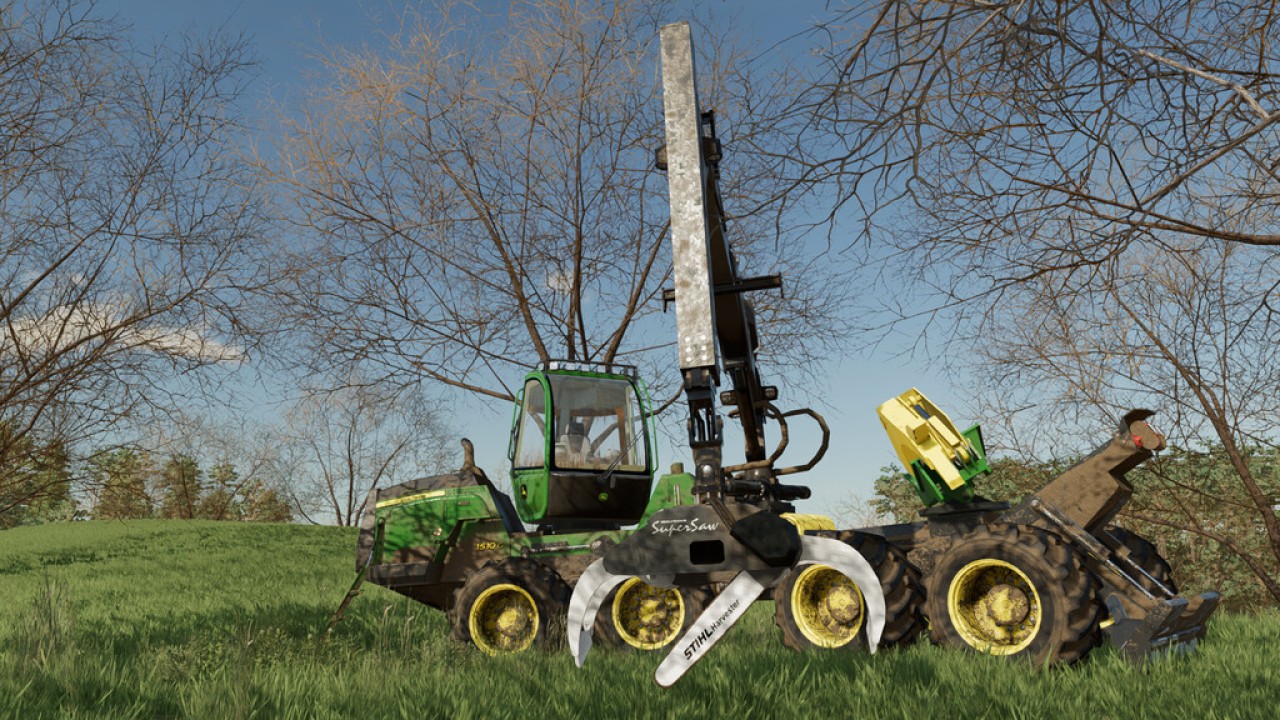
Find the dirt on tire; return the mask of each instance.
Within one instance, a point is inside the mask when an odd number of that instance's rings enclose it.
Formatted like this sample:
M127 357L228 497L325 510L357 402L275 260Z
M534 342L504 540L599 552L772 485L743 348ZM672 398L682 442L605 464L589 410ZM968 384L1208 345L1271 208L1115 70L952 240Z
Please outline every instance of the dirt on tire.
M510 584L522 588L533 598L540 621L534 631L533 647L554 649L564 644L567 609L572 590L551 567L530 559L511 558L490 562L469 577L467 581L455 591L448 613L452 640L465 643L473 642L469 626L473 606L486 589L503 584Z
M850 546L866 559L876 573L884 596L886 613L885 625L878 645L879 649L908 646L918 640L925 628L923 612L924 594L919 572L907 559L905 554L878 535L852 530L834 532L819 532L814 535L836 539ZM808 639L796 624L791 606L792 591L798 572L794 570L772 591L775 604L775 624L782 630L784 645L797 650L806 650L819 647ZM866 650L865 624L853 641L842 647Z
M1036 596L1031 610L1040 614L1027 643L1019 649L992 653L1026 658L1037 664L1048 662L1073 663L1085 657L1102 640L1099 627L1104 611L1099 599L1099 583L1084 567L1077 552L1058 535L1035 526L998 523L980 527L956 539L925 578L926 599L925 612L929 619L931 638L938 645L983 651L992 651L971 645L963 636L950 612L949 595L952 583L961 571L980 562L1006 563L1016 568L1029 582Z

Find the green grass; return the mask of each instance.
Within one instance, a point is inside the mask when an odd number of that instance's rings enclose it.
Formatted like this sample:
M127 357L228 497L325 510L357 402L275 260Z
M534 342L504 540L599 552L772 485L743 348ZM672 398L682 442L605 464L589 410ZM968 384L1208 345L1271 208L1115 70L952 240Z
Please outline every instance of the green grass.
M1198 653L1132 667L1106 647L1078 667L1045 671L971 654L944 651L925 644L872 657L846 652L798 654L784 648L767 604L756 607L705 660L669 691L651 681L660 656L593 650L584 669L575 669L567 650L493 659L451 642L443 615L371 586L355 602L327 645L317 639L353 577L354 531L332 528L191 522L131 521L24 527L0 533L0 717L212 718L285 717L524 718L578 717L763 718L785 717L882 718L984 717L999 718L1270 718L1280 700L1280 613L1216 616Z

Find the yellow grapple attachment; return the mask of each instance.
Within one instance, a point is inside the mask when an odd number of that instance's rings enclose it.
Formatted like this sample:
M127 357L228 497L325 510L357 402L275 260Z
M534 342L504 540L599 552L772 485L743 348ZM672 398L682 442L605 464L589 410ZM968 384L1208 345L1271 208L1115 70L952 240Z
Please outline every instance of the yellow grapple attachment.
M989 471L979 425L975 425L961 433L950 419L918 390L912 389L879 405L877 412L895 450L902 463L910 472L909 478L926 506L944 502L967 502L973 498L972 478Z
M789 513L781 513L781 518L794 525L802 534L808 531L836 531L836 526L833 519L829 516L817 514Z

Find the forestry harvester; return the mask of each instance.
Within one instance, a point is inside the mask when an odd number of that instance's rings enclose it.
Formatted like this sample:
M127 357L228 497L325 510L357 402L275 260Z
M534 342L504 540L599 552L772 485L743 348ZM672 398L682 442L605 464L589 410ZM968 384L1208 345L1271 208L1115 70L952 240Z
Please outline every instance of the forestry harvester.
M1094 453L1016 506L988 501L975 494L975 480L989 470L979 427L962 431L915 389L881 405L878 414L926 509L917 523L837 531L829 518L795 514L792 502L810 497L809 488L780 481L815 466L827 449L828 427L813 409L779 411L777 388L762 384L756 361L757 331L748 292L782 287L779 276L741 277L729 244L718 186L721 151L712 114L698 108L691 35L687 22L662 27L661 42L666 144L657 154L657 166L667 172L671 211L676 315L692 472L677 464L652 487L657 450L646 390L631 368L566 362L548 363L529 374L516 400L508 450L514 499L498 489L475 464L469 441L460 471L373 491L366 502L357 549L358 576L334 622L366 579L448 613L453 636L491 653L520 651L544 643L566 615L569 649L580 666L594 640L645 650L670 649L655 678L668 687L711 649L754 601L771 589L776 621L789 648L868 649L912 643L926 630L940 644L1040 662L1078 661L1107 635L1129 657L1196 641L1219 600L1216 593L1180 597L1167 564L1149 542L1110 523L1133 491L1124 475L1164 446L1142 409L1125 415L1119 431ZM802 466L776 467L788 438L787 420L799 415L809 416L822 428L822 447ZM723 464L723 426L716 399L742 427L745 460ZM771 453L764 440L767 420L778 423L782 439Z

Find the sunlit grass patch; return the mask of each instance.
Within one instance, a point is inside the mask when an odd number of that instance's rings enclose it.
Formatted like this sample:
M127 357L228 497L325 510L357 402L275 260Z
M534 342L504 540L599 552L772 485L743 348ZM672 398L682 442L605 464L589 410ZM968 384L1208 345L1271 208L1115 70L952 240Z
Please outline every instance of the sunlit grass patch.
M450 641L444 615L378 587L366 587L326 644L320 640L330 616L353 578L354 531L336 528L197 522L134 521L29 527L0 534L0 717L225 717L586 718L619 717L708 718L849 717L918 719L924 717L1270 718L1280 689L1280 613L1216 616L1199 652L1134 666L1106 646L1075 667L1045 670L975 654L944 651L923 643L901 651L796 653L783 647L768 602L752 609L715 650L671 690L660 689L651 678L662 656L594 648L583 668L575 668L567 650L494 658Z

